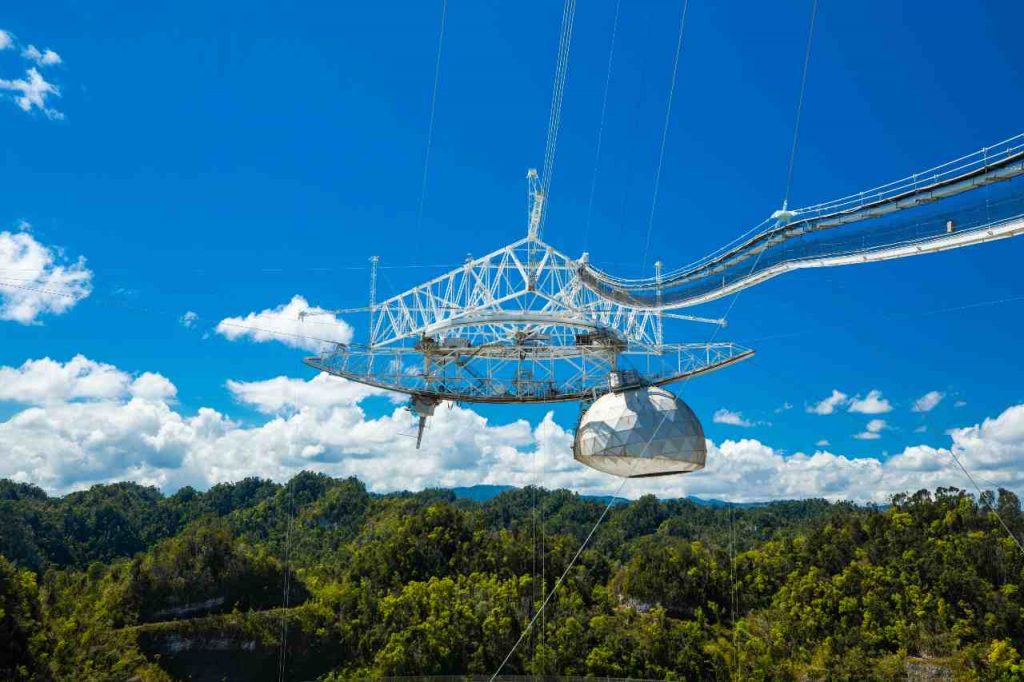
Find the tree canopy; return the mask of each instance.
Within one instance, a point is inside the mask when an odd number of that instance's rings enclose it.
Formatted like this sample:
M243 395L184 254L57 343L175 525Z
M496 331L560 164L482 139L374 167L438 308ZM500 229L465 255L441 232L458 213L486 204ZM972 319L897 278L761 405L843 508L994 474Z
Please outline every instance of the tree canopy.
M358 481L305 472L283 485L259 478L167 495L130 483L98 486L57 499L30 485L0 482L0 679L36 680L275 679L282 655L288 680L493 673L517 640L605 507L606 501L535 488L512 489L480 503L442 490L374 495ZM737 506L647 497L612 505L606 519L506 665L503 673L700 680L903 680L938 675L951 679L1006 681L1024 679L1024 557L1001 524L1024 537L1020 500L1010 491L987 492L981 501L958 489L939 489L895 496L884 508L811 500Z

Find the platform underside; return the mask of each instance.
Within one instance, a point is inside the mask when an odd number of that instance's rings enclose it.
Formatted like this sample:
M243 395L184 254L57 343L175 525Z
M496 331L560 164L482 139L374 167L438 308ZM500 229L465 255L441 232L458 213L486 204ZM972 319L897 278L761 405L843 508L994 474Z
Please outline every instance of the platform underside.
M615 370L635 370L638 384L660 386L721 369L753 356L754 351L731 343L677 344L651 348L628 349L621 354L594 352L558 352L530 347L503 348L501 353L465 349L427 356L421 352L406 348L362 349L347 347L306 358L303 362L314 368L345 379L387 390L444 401L475 403L536 403L593 400L610 390L608 377Z

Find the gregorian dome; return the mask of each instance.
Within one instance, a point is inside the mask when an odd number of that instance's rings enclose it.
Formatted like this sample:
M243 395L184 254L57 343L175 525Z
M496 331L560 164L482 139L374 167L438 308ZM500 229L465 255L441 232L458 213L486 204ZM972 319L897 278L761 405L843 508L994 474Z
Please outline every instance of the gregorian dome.
M706 460L706 446L704 433L698 418L686 403L668 391L657 387L641 387L607 393L594 402L581 417L573 444L574 459L599 471L623 477L649 477L693 472L703 468Z

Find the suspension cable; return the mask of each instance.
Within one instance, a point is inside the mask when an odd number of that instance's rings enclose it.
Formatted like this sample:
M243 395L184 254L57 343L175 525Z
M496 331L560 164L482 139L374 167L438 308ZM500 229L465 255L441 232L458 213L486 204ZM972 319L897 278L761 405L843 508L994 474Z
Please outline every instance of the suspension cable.
M564 581L566 577L586 547L618 497L629 478L623 476L619 485L614 492L597 520L552 588L547 594L539 609L532 617L516 642L488 681L493 682L530 631L538 618L543 612L551 598Z
M730 573L730 594L732 629L732 641L734 661L734 679L738 679L737 675L739 666L738 647L738 628L736 627L737 611L736 570L735 537L735 504L730 499L729 504L729 521L730 525L729 538Z
M811 16L800 86L791 148L788 166L783 205L783 210L787 210L799 137L799 132L806 84L811 53L816 19L818 0L812 0Z
M646 266L646 262L648 254L659 190L662 170L664 159L676 84L678 68L682 47L689 0L683 0L683 5L680 20L672 73L664 122L651 206L641 262L642 271Z
M291 579L291 534L295 511L294 490L294 476L287 485L288 499L288 514L285 532L284 564L282 606L280 629L280 646L278 654L278 682L283 682L285 678L287 662L288 611L290 605Z
M502 663L490 678L489 682L493 682L508 662L512 655L522 642L535 624L538 618L544 611L552 597L565 580L569 571L583 552L587 547L604 518L607 514L612 505L620 494L630 477L625 475L622 480L615 489L615 492L611 494L611 498L594 525L590 530L579 549L573 554L571 559L565 569L541 604L541 608L534 614L526 625L516 642L509 651ZM647 450L659 431L665 423L668 413L665 413L654 428L644 445L642 450L636 461L642 460L643 456L647 454ZM722 318L727 319L732 310L743 291L738 291L733 296ZM680 386L680 394L693 377L692 374L684 378ZM721 327L716 327L711 336L709 343L713 343L721 330ZM762 259L759 253L758 257L751 269L758 267L758 261Z
M986 500L982 490L972 475L955 452L953 446L949 450L951 457L963 472L971 483L975 488L979 497L979 503L988 507L995 515L999 523L1010 538L1024 556L1024 545L1011 530L997 510Z
M431 101L427 136L421 185L417 216L417 231L421 228L427 187L429 165L435 121L435 115L441 63L445 31L447 8L447 0L442 0L442 10L437 48Z
M654 210L657 206L657 191L662 183L662 167L665 163L665 149L669 136L669 124L672 118L672 102L676 94L676 75L679 71L679 56L683 49L683 34L686 28L686 11L689 7L689 0L683 0L683 11L679 19L679 36L676 40L676 56L672 64L672 81L669 86L669 103L665 110L665 124L662 128L662 145L657 155L657 169L654 173L654 193L650 201L650 213L647 217L647 235L643 245L643 256L640 260L640 270L647 268L647 252L650 247L650 239L651 231L654 225Z
M594 158L594 165L591 182L587 213L583 237L583 252L588 250L589 233L591 222L597 182L605 121L615 47L620 11L621 0L616 0L615 10L612 28L606 74L597 139Z
M549 196L556 150L565 85L567 80L568 60L572 37L576 4L575 0L564 0L560 39L557 54L547 135L544 162L541 178L541 188L545 203ZM538 230L538 235L542 233L548 211L544 210L541 215L541 220Z

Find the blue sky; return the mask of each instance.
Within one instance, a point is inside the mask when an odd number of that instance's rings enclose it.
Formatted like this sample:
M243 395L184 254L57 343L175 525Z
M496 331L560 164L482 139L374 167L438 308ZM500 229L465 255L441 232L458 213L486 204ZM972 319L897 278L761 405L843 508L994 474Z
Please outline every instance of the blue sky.
M220 320L285 305L295 294L324 309L365 304L368 256L382 256L381 293L392 293L524 235L525 169L541 165L560 12L558 3L452 3L448 8L423 221L418 214L441 3L288 3L19 3L0 15L12 47L0 51L0 80L22 78L31 67L61 91L45 100L54 113L18 107L15 90L1 90L0 232L29 223L31 236L70 263L81 256L92 275L90 295L59 314L41 314L30 324L0 320L0 368L46 357L63 364L79 354L132 376L158 372L177 388L170 410L188 420L207 407L247 428L258 428L275 416L265 403L242 400L225 382L310 381L301 348L226 338L212 330ZM715 443L752 439L783 455L824 449L850 459L879 459L918 446L949 448L948 429L972 427L1024 401L1024 367L1017 350L1024 327L1024 287L1019 276L1024 240L1011 240L919 259L787 275L741 295L721 336L756 348L756 359L688 384L683 391ZM822 2L819 10L790 203L809 204L879 184L1022 132L1024 57L1017 30L1024 16L1020 3ZM650 252L670 266L690 261L760 222L781 204L809 16L809 3L716 3L690 2ZM545 238L573 256L586 249L595 263L619 275L640 272L681 4L676 2L622 3L592 216L587 215L615 2L602 0L579 4ZM127 450L81 478L67 472L39 481L57 490L134 472ZM854 399L880 390L891 411L851 412L848 400L828 416L807 412L835 389ZM543 422L546 409L481 409L491 425ZM392 414L392 402L371 396L358 405L367 420ZM15 417L34 402L11 394L0 405L0 419ZM61 63L39 64L22 55L32 45L58 53ZM669 328L679 340L702 340L708 328L680 325ZM944 398L929 412L913 412L914 401L935 390ZM740 413L749 427L714 422L718 410ZM556 408L553 423L571 429L576 410ZM885 419L876 439L858 439L872 419ZM141 476L169 488L191 478ZM434 471L408 484L455 481ZM951 310L980 302L1017 298L1000 304ZM187 310L199 316L191 327L179 323ZM719 313L728 302L698 312Z

